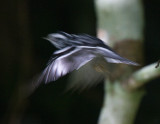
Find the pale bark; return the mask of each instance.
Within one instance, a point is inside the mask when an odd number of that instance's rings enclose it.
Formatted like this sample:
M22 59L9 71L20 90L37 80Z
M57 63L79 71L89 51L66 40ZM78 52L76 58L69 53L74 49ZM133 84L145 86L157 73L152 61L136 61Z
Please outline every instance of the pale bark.
M102 108L101 114L99 118L99 124L133 124L135 117L137 111L142 98L145 92L144 90L138 90L134 92L128 92L124 90L120 83L122 82L117 81L113 82L107 81L107 82L105 85L105 95L104 104Z
M144 67L141 69L140 69L132 74L127 80L123 82L123 87L130 91L131 91L135 90L144 85L151 80L156 78L160 76L160 67L157 67L156 69L157 63L153 63L153 64L148 65Z
M115 49L118 53L127 58L135 61L141 64L143 63L143 27L144 23L143 18L143 9L142 4L140 0L95 0L95 3L98 23L97 32L98 37L105 41L109 45ZM108 79L105 83L105 87L104 104L102 108L98 123L101 124L133 124L139 105L144 94L144 89L137 89L132 92L127 90L130 85L126 85L130 82L129 79L131 79L133 72L139 68L133 68L132 66L116 65L111 71L110 82ZM138 73L137 71L135 75Z

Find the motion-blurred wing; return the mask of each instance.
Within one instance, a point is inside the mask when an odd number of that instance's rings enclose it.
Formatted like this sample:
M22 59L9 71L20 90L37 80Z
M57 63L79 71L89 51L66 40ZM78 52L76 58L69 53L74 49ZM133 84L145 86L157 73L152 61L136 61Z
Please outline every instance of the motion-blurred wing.
M79 49L83 49L84 51L88 50L86 51L91 51L97 56L99 56L104 57L107 62L112 63L122 63L132 65L136 65L137 67L138 64L134 62L122 57L113 51L109 49L107 49L103 47L97 46L98 47L86 46L79 46Z
M88 52L87 54L87 49L85 52L84 50L72 47L69 47L58 51L54 53L52 58L50 60L47 66L41 75L39 79L39 82L44 81L46 83L57 80L59 78L76 69L78 69L85 64L94 58L96 56L93 54Z
M67 89L80 90L78 91L95 86L99 83L105 78L103 77L106 77L109 72L105 73L102 69L101 71L98 65L99 65L99 64L103 66L106 72L107 70L108 72L107 66L108 66L107 62L102 58L96 57L90 61L80 68L78 70L74 71L73 72L70 76L69 81L69 85L68 83ZM98 64L97 62L98 60Z

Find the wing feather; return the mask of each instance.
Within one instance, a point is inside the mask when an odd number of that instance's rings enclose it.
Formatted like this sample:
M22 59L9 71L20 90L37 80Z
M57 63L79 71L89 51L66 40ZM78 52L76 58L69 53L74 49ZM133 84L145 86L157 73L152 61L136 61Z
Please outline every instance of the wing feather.
M44 70L40 76L40 81L44 81L46 83L53 81L54 81L70 72L71 72L76 69L78 69L85 64L94 58L96 56L92 53L87 51L88 50L78 49L79 48L74 49L71 47L72 48L68 49L62 53L58 52L58 54L53 54L54 57L50 59L48 64L46 68ZM72 51L69 50L73 49L72 50Z

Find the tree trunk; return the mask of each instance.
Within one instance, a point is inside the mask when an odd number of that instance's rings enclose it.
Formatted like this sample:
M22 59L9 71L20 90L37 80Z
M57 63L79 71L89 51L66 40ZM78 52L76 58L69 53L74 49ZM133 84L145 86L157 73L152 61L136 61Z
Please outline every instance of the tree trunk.
M143 9L142 4L140 0L95 0L96 11L98 24L97 29L97 33L98 37L105 41L109 45L111 46L122 56L137 62L143 65ZM104 105L103 105L99 119L98 124L133 124L139 105L144 94L144 89L137 89L133 91L129 91L123 84L128 84L123 82L128 79L133 72L139 68L126 65L119 64L112 68L110 80L106 80L105 85Z

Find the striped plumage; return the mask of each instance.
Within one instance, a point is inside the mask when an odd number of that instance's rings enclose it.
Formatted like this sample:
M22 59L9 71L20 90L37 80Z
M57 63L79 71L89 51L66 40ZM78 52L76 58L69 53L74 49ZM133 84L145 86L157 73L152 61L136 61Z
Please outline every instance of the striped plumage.
M74 70L78 70L79 69L83 66L88 63L92 63L92 65L98 65L102 66L99 60L103 60L103 62L108 63L122 63L132 65L138 65L138 64L122 57L116 53L101 40L95 37L85 34L76 35L74 34L70 34L63 32L60 32L56 33L50 34L44 39L46 39L52 43L53 45L59 49L55 52L54 52L45 69L42 73L39 78L39 82L40 82L44 81L46 83L57 80L59 78ZM89 73L93 73L93 69L92 67L92 72ZM99 79L99 73L98 75L97 79L98 77Z

